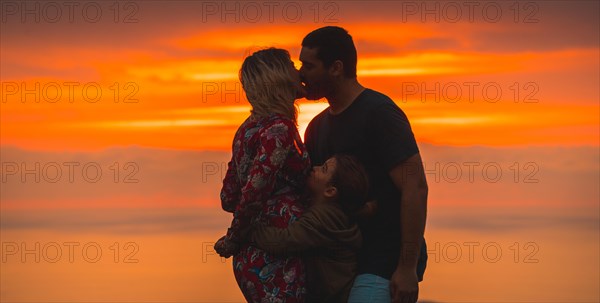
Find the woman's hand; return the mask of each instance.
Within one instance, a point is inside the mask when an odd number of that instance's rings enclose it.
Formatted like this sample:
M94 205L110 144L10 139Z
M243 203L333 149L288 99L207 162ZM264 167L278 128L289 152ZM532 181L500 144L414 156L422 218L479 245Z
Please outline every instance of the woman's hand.
M221 257L228 258L235 254L239 251L239 245L236 243L228 239L227 236L223 236L215 243L214 248L215 250Z

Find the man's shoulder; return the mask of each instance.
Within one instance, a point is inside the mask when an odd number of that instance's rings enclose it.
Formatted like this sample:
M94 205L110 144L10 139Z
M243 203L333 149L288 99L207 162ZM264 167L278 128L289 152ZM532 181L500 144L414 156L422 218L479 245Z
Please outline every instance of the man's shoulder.
M366 88L364 92L361 96L364 100L366 105L374 109L377 109L382 107L389 106L398 107L392 99L388 96L380 92L376 91L372 89Z
M398 119L404 121L409 121L405 113L400 106L393 101L390 97L382 93L373 90L367 89L369 90L365 98L365 103L369 103L369 109L363 111L369 113L370 120L380 121L389 119L398 121Z

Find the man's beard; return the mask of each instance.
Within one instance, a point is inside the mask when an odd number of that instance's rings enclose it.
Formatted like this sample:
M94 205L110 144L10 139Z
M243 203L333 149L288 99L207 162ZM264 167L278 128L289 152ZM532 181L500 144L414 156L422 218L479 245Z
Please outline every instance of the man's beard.
M328 84L325 82L320 82L309 86L305 86L306 90L306 97L304 97L308 100L318 100L322 98L326 97L327 93L329 93L333 90L332 84Z

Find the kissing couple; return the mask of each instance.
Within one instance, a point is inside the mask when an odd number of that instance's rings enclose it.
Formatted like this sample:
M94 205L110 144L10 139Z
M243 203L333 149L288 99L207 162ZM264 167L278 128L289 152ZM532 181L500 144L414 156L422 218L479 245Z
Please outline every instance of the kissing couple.
M286 50L274 48L260 50L245 58L239 73L242 86L252 109L250 115L239 127L233 139L231 158L220 195L222 208L234 216L225 236L216 242L215 249L222 257L233 257L233 271L239 287L248 302L350 302L357 303L416 302L427 261L426 245L423 237L426 219L428 188L418 147L408 119L402 110L386 95L362 86L357 80L357 52L352 38L347 30L332 25L314 30L303 39L300 55L301 68L297 70ZM301 97L311 100L326 99L329 106L310 121L303 142L298 131L296 99Z

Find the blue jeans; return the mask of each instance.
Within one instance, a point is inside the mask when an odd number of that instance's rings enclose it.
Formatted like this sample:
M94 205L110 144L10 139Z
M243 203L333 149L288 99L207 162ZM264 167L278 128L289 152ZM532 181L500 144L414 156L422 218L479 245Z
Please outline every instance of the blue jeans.
M356 277L348 299L348 303L391 303L390 286L390 281L377 275L369 274L361 274Z
M354 283L349 296L348 303L391 303L390 281L377 275L369 274L359 274L355 279ZM417 271L418 281L421 282L426 268L428 256L427 253L427 248L425 239L423 239L419 258L417 266Z

